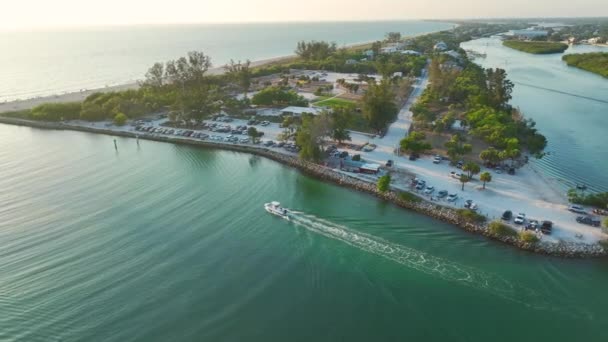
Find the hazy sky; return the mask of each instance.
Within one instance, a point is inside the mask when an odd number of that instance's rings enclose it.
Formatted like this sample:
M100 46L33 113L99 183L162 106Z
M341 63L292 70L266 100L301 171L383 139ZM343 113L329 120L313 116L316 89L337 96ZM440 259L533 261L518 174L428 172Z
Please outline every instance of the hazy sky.
M365 20L440 18L518 17L591 16L608 16L608 0L402 0L305 0L301 1L277 0L106 0L99 1L84 0L0 0L0 29L13 29L47 27L113 25L133 24L172 23L290 21Z

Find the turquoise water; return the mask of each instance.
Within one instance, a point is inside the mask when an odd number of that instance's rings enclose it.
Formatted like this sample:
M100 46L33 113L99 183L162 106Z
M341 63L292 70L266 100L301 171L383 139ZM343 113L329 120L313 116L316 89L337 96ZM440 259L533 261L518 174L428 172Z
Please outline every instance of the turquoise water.
M48 131L0 124L0 341L481 341L607 341L608 269L605 260L566 260L528 254L464 232L459 229L395 207L364 194L312 179L270 160L239 153L201 149L154 142L117 138L118 152L113 149L113 137L66 131ZM274 199L299 212L292 224L263 212L262 204Z
M537 123L537 127L548 139L547 156L536 163L548 176L557 180L564 189L580 184L585 184L593 191L608 191L608 178L606 174L608 167L608 136L605 131L608 126L608 79L583 70L567 66L561 59L562 54L542 55L532 55L502 46L501 41L496 38L487 38L463 43L462 48L488 54L486 58L480 58L475 61L486 67L499 67L507 70L509 78L515 83L512 104L520 108L526 117L533 118ZM580 45L569 47L565 54L597 51L608 51L608 48Z
M146 26L50 31L16 32L0 32L0 45L2 49L0 56L0 102L95 88L131 82L142 78L147 70L153 63L177 58L192 50L203 51L211 57L215 66L222 66L231 59L258 60L293 54L298 40L320 40L335 41L339 46L382 39L387 31L395 31L410 35L452 28L453 24L421 21L386 21L379 22L274 23L262 24L230 24Z

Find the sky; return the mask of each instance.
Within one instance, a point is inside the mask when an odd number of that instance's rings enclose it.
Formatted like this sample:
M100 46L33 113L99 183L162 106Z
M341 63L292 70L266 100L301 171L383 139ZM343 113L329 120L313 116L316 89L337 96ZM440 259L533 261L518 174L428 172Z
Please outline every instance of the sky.
M40 28L150 24L252 22L303 21L332 21L414 19L537 17L608 16L608 0L490 0L306 0L302 1L284 0L94 0L0 0L0 29L6 30Z

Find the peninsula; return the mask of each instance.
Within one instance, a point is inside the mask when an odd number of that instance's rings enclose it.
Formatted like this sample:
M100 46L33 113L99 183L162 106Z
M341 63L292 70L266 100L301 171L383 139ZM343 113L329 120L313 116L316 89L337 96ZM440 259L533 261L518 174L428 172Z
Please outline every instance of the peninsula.
M234 61L213 70L210 57L196 50L179 59L154 64L138 87L88 94L82 101L43 103L30 109L26 106L2 114L0 122L58 129L69 129L236 150L263 155L319 177L362 190L397 204L458 225L466 229L536 252L572 256L606 255L602 245L608 236L603 231L576 222L576 216L568 211L568 198L528 163L529 158L542 157L547 140L523 114L509 105L513 84L502 69L482 69L470 60L459 44L477 36L510 30L513 24L462 24L455 29L414 37L403 37L397 32L388 32L384 40L356 47L340 48L330 42L302 41L295 47L296 56L256 65L248 61ZM520 214L514 219L508 213Z

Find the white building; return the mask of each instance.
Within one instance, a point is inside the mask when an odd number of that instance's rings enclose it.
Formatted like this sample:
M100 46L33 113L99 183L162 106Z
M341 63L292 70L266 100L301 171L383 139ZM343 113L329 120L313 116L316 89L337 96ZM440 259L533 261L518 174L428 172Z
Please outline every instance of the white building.
M439 51L444 51L448 49L448 47L446 43L442 41L440 41L434 45L434 50Z
M411 55L417 55L417 56L421 55L420 52L413 50L404 50L400 52L402 53L400 54Z

